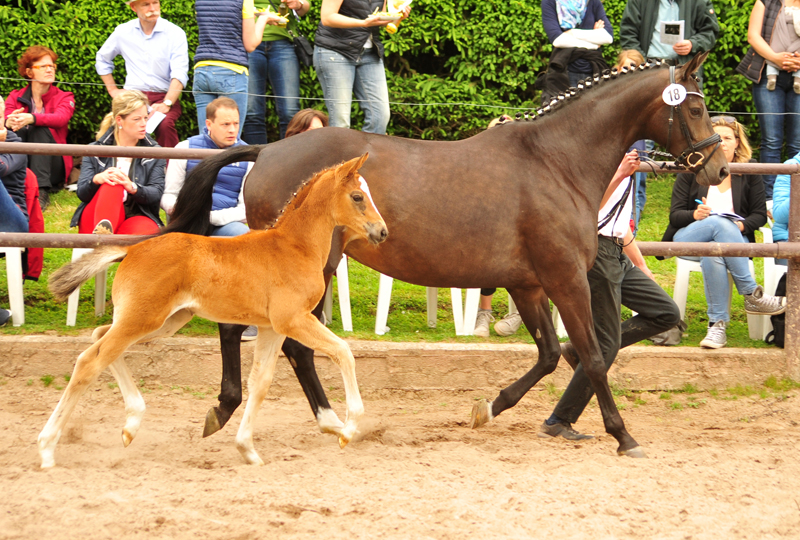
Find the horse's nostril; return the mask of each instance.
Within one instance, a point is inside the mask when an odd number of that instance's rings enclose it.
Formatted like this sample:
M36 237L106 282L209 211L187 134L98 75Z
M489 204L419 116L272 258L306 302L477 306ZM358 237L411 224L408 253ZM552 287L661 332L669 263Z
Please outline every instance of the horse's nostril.
M380 236L380 240L383 241L388 237L388 231L385 227L381 229Z
M728 167L724 167L720 170L719 177L722 181L730 175Z

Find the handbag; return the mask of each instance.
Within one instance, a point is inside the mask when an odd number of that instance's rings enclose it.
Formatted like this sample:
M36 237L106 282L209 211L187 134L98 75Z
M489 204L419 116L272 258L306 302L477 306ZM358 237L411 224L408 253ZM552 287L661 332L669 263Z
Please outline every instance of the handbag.
M308 38L299 32L295 33L292 29L286 29L291 38L297 58L301 66L305 67L309 67L313 65L313 47Z

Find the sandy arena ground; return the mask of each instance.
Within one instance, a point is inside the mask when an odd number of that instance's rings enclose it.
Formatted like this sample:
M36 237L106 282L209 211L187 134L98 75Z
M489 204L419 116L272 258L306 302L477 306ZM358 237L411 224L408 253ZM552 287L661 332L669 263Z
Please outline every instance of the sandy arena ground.
M727 400L696 394L697 408L672 409L658 394L641 394L646 404L630 402L622 414L629 429L650 455L646 461L615 457L616 442L603 432L599 409L592 403L577 428L599 437L583 444L537 438L536 431L555 401L545 388L534 389L517 407L477 431L466 426L475 392L441 391L365 391L364 437L340 451L334 437L318 433L304 398L267 398L256 430L256 446L267 466L245 466L233 443L243 407L220 433L202 440L202 419L216 397L187 388L146 386L144 395L148 408L141 431L128 449L122 447L120 434L124 419L121 395L104 380L94 385L81 400L57 449L57 468L41 472L35 440L62 392L18 378L0 380L0 538L102 539L153 538L188 539L339 538L593 538L736 539L800 538L800 392L790 392L788 399L750 397ZM675 402L689 403L686 396L675 395Z

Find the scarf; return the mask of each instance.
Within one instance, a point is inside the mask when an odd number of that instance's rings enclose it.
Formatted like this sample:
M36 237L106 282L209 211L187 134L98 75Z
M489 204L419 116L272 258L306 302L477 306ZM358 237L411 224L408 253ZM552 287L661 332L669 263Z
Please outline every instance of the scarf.
M584 17L587 8L588 0L556 0L556 5L559 22L561 29L566 30L574 29L580 25Z

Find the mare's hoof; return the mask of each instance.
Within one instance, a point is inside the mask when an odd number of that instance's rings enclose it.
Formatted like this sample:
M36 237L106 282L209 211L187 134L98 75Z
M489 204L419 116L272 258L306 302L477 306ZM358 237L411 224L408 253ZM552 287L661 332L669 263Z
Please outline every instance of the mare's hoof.
M207 437L215 433L220 430L222 426L219 421L217 414L217 407L213 407L208 410L206 417L204 429L203 434L203 438Z
M647 458L645 453L641 446L637 446L628 450L618 450L618 455L633 458Z
M470 428L475 429L491 421L493 418L491 410L491 403L484 398L476 403L473 407L471 415Z

